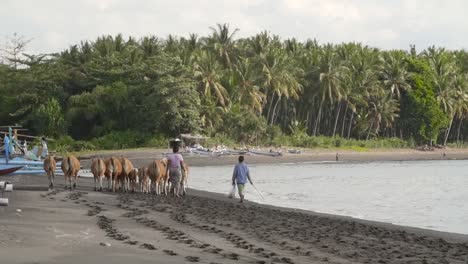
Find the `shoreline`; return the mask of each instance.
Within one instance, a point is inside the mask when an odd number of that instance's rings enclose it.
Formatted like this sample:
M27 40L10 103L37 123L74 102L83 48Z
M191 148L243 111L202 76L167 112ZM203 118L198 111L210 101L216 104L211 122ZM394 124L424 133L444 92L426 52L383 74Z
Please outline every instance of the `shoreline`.
M367 152L359 152L348 150L318 150L308 149L299 154L284 153L282 156L274 157L259 155L244 155L245 159L248 164L267 164L290 163L317 162L336 162L336 153L340 162L362 162L385 161L408 161L431 160L468 160L468 149L440 149L425 152L411 149L372 150ZM138 167L145 166L153 160L163 158L166 153L170 153L168 149L145 149L141 150L122 150L98 152L91 154L78 155L84 167L89 166L91 158L98 157L123 156L127 157ZM233 165L237 163L237 155L221 156L213 156L182 153L186 162L191 166L212 166Z
M172 197L148 195L137 193L119 193L93 192L93 180L80 178L77 191L63 190L63 178L58 176L56 191L14 191L10 196L10 207L0 207L0 237L5 238L1 241L0 254L7 263L22 263L34 261L50 263L81 263L83 258L91 262L113 259L113 263L127 263L131 258L140 263L150 263L157 259L159 263L199 262L204 263L417 263L466 263L468 259L468 235L443 232L360 219L350 217L256 203L248 201L242 205L222 194L189 189L189 196L178 199ZM0 180L9 179L17 186L48 184L45 176L24 175L20 176L1 176ZM14 254L25 251L30 253L17 258ZM101 242L112 246L99 246Z

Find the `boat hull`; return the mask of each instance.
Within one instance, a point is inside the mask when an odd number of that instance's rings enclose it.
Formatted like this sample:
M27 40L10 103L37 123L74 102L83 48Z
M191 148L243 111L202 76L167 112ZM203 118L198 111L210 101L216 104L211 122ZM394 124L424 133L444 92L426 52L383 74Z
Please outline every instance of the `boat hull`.
M24 166L10 165L0 165L0 176L11 174L21 169Z

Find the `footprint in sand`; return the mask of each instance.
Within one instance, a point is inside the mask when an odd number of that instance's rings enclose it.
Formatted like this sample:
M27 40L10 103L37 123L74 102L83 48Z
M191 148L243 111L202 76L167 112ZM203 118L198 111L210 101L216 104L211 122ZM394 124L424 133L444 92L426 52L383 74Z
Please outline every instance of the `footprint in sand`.
M199 262L200 260L200 258L195 256L189 256L185 257L186 260L190 262Z
M135 241L129 240L125 242L123 242L131 245L135 245L138 244L138 241Z
M177 253L171 250L169 250L166 249L162 251L168 255L173 256L179 255Z
M144 248L150 250L156 250L157 248L151 244L145 243L144 243L139 247Z

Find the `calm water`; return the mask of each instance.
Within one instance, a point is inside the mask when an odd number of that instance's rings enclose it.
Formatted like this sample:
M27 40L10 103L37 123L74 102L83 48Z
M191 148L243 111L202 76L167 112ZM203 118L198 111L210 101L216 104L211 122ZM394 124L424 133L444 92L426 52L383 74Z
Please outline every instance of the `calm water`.
M265 197L264 201L250 185L246 189L246 199L258 202L287 207L298 208L327 213L351 216L352 217L449 232L468 234L468 161L419 161L413 162L333 163L309 164L250 165L253 181ZM233 166L221 166L219 167L192 167L191 176L188 187L227 194L230 189Z

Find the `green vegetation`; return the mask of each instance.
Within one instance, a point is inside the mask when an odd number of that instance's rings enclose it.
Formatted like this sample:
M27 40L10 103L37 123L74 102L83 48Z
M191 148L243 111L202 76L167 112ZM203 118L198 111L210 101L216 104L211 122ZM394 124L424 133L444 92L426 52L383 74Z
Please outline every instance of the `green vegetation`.
M347 148L363 151L368 148L395 147L411 147L422 144L463 145L468 126L466 120L468 109L468 52L431 47L418 53L413 46L410 50L381 50L357 43L321 44L314 40L300 42L294 39L283 39L265 32L246 38L234 39L237 30L230 29L228 25L217 25L208 36L175 37L171 35L164 40L151 35L138 40L132 38L124 39L121 35L100 37L93 41L86 40L57 54L31 55L26 54L24 39L16 37L8 43L16 43L19 48L5 54L0 61L0 124L22 124L36 134L57 138L52 147L65 151L130 148L150 146L165 147L168 138L184 133L200 133L212 137L208 144L285 145L298 147Z

